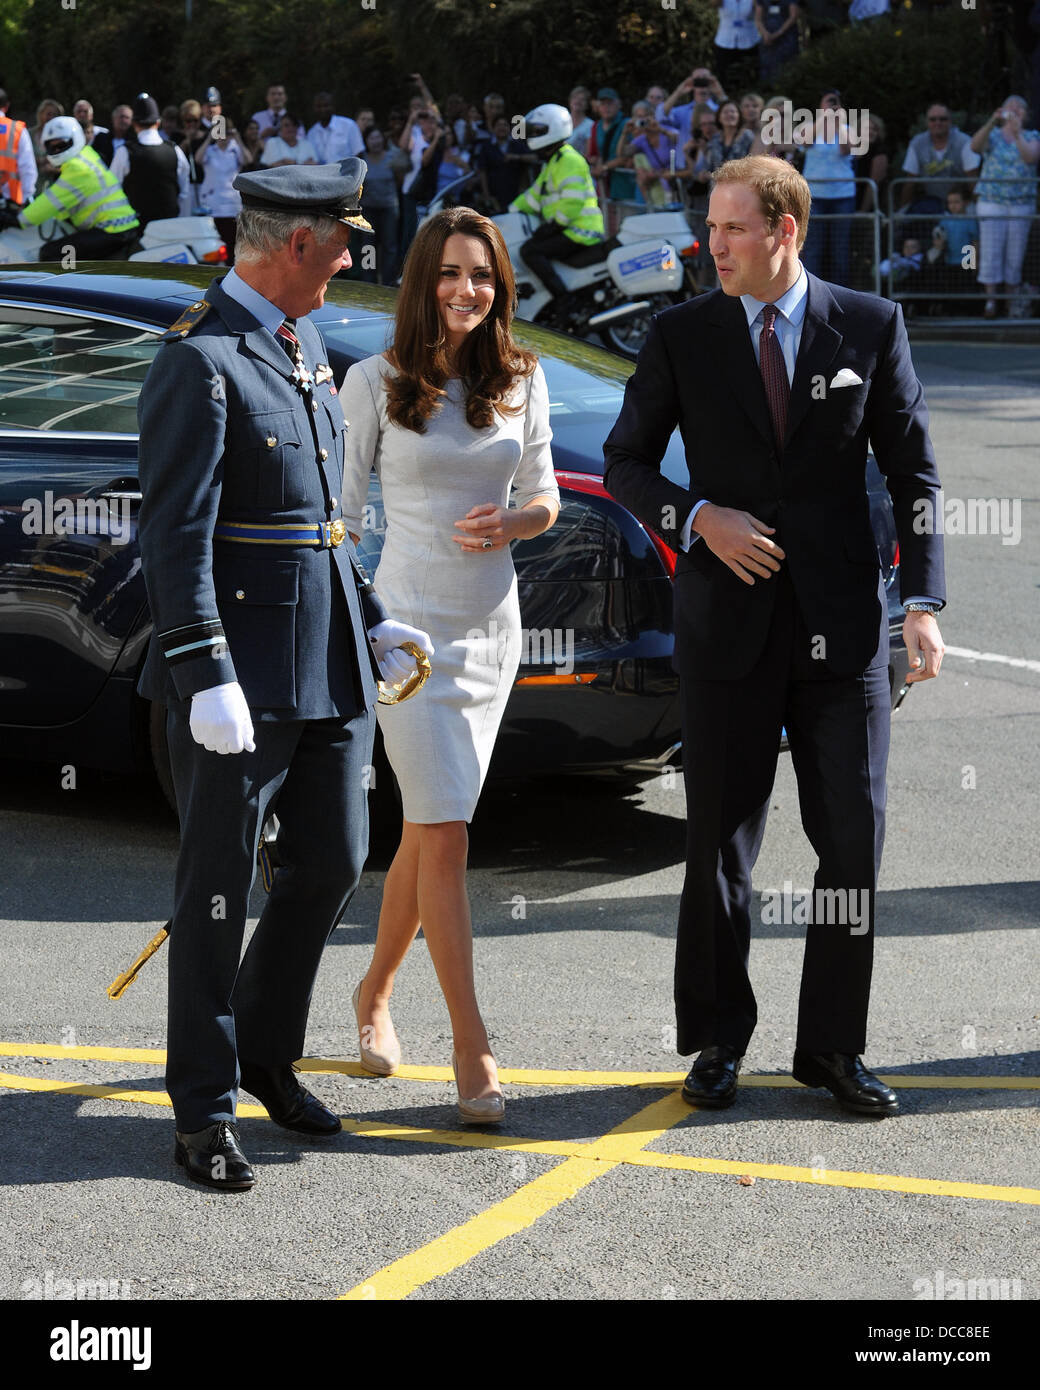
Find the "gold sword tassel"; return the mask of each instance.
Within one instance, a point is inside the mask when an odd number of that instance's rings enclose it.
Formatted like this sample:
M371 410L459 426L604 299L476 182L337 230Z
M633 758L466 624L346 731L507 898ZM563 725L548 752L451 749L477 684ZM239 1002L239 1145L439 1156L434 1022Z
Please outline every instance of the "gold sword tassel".
M168 922L156 935L139 955L128 971L119 975L107 989L107 995L112 999L120 998L128 986L133 982L142 966L162 945L169 935L168 927L172 924Z
M114 1000L120 998L128 987L136 978L141 968L159 949L168 937L172 922L168 921L142 951L128 970L118 976L106 990L108 997ZM269 894L273 884L273 868L265 836L261 833L257 854L263 887Z

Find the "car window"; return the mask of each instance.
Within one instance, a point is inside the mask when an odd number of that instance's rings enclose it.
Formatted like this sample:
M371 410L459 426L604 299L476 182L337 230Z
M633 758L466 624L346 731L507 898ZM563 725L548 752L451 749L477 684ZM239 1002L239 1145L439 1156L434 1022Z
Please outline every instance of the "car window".
M137 397L160 341L158 332L105 322L72 314L0 307L0 428L97 432L133 434L137 432Z

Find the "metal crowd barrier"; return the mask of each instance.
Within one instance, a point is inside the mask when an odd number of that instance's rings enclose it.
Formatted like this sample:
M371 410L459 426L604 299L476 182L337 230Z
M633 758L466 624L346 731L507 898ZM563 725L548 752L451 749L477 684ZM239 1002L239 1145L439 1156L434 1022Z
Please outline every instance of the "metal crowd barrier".
M1040 316L1040 215L1036 211L1036 191L1034 179L1033 210L1027 215L977 214L973 190L980 173L976 170L960 177L892 179L888 189L888 226L890 251L882 291L887 297L908 304L908 312L936 314L961 306L970 314L981 315L990 300L1010 318L1022 319ZM984 242L991 232L1017 240L1024 251L1017 292L1002 288L993 293L978 279ZM946 206L946 195L953 188L963 192L966 208L955 216ZM1022 184L1022 179L986 179L985 184Z

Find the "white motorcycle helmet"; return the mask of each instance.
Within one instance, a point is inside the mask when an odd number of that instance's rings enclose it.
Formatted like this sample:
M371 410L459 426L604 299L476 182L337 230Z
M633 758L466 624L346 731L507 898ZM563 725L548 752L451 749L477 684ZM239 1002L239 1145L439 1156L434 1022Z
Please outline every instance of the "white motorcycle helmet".
M525 137L529 150L536 151L560 143L568 139L573 132L573 122L569 111L564 106L548 103L540 105L532 110L524 117Z
M45 125L41 134L41 143L48 160L54 167L59 167L67 161L79 154L86 144L86 139L82 128L77 120L72 117L61 116L52 119Z

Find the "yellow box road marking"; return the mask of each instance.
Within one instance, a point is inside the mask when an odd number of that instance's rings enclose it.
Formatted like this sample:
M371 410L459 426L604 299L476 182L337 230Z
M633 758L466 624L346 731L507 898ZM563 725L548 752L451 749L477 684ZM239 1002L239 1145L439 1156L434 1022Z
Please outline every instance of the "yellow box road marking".
M345 1300L402 1299L434 1279L455 1270L498 1242L534 1224L541 1216L566 1201L598 1177L618 1166L626 1157L668 1130L689 1112L680 1098L671 1094L648 1105L590 1145L588 1154L569 1158L517 1190L512 1195L409 1254L399 1258L342 1296Z
M363 1138L432 1143L452 1147L534 1154L616 1166L618 1162L639 1166L717 1174L752 1175L774 1180L829 1186L1040 1205L1040 1189L927 1179L843 1170L817 1170L794 1166L708 1158L651 1151L631 1151L627 1146L621 1159L614 1158L604 1137L591 1142L543 1140L478 1131L439 1130L340 1116L345 1132ZM171 1101L164 1090L137 1091L115 1085L73 1083L0 1072L0 1088L80 1096L171 1108ZM243 1118L269 1118L261 1105L240 1102L236 1112ZM638 1126L646 1111L641 1111L610 1132L614 1136L638 1131ZM683 1101L677 1118L695 1113Z
M670 1089L683 1081L687 1071L582 1071L500 1068L499 1077L504 1084L539 1086L602 1086ZM99 1046L66 1046L58 1044L0 1042L0 1056L52 1059L97 1060L149 1065L166 1065L166 1050ZM886 1074L879 1078L890 1086L912 1089L1040 1089L1040 1077L915 1075ZM299 1071L311 1074L341 1074L385 1081L362 1068L358 1062L304 1056L298 1063ZM392 1079L438 1082L453 1081L451 1067L403 1065ZM741 1074L740 1086L763 1088L789 1088L801 1086L788 1074Z

